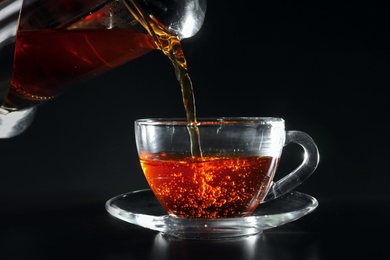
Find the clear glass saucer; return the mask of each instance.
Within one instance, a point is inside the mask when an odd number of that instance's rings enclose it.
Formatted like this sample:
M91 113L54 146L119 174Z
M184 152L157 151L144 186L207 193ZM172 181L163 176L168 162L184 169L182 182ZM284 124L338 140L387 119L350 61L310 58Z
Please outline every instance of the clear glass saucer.
M296 220L312 212L318 205L318 201L313 197L309 195L295 191L287 194L277 199L260 204L251 216L235 218L211 219L176 218L169 216L160 204L150 189L145 189L126 193L116 196L108 200L105 205L107 211L113 216L124 221L149 229L162 232L173 237L191 239L220 239L233 238L252 235L260 233L265 230L277 227Z

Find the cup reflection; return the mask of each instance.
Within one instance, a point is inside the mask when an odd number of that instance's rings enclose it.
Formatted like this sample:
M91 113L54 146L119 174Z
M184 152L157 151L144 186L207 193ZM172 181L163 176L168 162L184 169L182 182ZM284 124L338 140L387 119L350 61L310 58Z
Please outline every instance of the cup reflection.
M312 239L312 233L303 230L294 224L289 226L275 231L265 231L258 234L245 237L219 240L201 240L181 239L159 233L155 236L150 258L162 260L169 259L184 259L188 260L193 259L219 259L223 258L234 259L263 259L270 260L274 259L278 260L283 259L306 259L310 260L317 259L316 253L320 251L317 241ZM283 250L278 250L278 248L283 248Z
M258 255L266 235L261 233L252 236L220 240L195 240L181 239L166 235L162 233L158 233L155 237L153 247L151 253L151 259L157 259L161 260L168 259L219 259L222 251L224 256L228 256L232 259L255 259L256 255Z

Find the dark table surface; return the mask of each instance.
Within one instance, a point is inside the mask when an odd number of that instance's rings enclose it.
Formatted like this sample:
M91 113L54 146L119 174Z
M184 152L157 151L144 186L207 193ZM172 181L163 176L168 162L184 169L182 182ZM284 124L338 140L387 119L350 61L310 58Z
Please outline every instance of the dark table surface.
M389 212L382 209L384 204L388 205L389 201L373 201L362 199L341 199L339 200L322 200L314 212L298 220L273 229L267 230L260 234L247 237L224 240L193 240L172 238L156 231L149 230L118 220L107 213L104 208L105 201L101 200L80 201L76 204L59 206L55 209L27 210L17 207L1 214L0 259L8 259L127 259L256 259L372 259L381 258L388 250L386 236L390 230L387 222L390 216Z
M136 259L311 259L381 259L388 251L390 200L388 160L388 116L390 76L390 25L389 6L386 1L343 1L336 3L320 1L258 1L256 9L247 2L210 0L204 25L200 32L192 38L182 41L194 87L199 117L218 116L277 116L285 118L287 130L300 130L310 134L317 144L321 155L319 167L313 175L296 190L316 197L320 204L314 212L295 221L250 237L223 241L179 240L116 219L105 210L105 202L112 197L126 192L148 188L140 168L135 148L133 122L136 118L155 117L184 117L184 111L179 88L170 62L161 52L153 52L74 88L65 94L40 106L35 120L26 132L12 139L0 139L0 260L88 259L125 260ZM289 146L285 150L277 176L281 176L299 162L301 153Z

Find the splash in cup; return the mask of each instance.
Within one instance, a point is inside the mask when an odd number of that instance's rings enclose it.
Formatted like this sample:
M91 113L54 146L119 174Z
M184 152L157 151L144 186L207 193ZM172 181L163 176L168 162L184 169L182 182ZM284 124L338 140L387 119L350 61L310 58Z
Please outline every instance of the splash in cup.
M182 218L200 218L204 219L231 218L250 216L260 203L277 198L288 193L305 181L315 170L319 161L319 154L316 144L309 135L300 131L285 131L285 121L281 118L263 117L229 117L227 118L211 118L199 119L195 125L190 125L186 119L140 119L135 121L135 132L137 148L142 169L149 185L155 196L170 216ZM274 177L279 175L277 168L280 162L283 147L291 143L296 143L303 148L303 162L293 171L274 182ZM195 139L199 142L198 147L201 153L194 155L193 147ZM197 131L188 131L195 126ZM198 136L194 139L195 132Z

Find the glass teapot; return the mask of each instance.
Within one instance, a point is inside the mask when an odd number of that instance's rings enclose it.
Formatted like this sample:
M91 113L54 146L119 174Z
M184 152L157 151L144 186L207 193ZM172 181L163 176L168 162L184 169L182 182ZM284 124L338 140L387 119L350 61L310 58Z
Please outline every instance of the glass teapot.
M105 72L154 50L164 48L159 43L159 35L172 36L182 39L190 37L197 33L204 21L206 9L206 0L0 0L0 138L9 138L17 135L26 130L33 120L38 105L48 100L55 98L77 83Z

